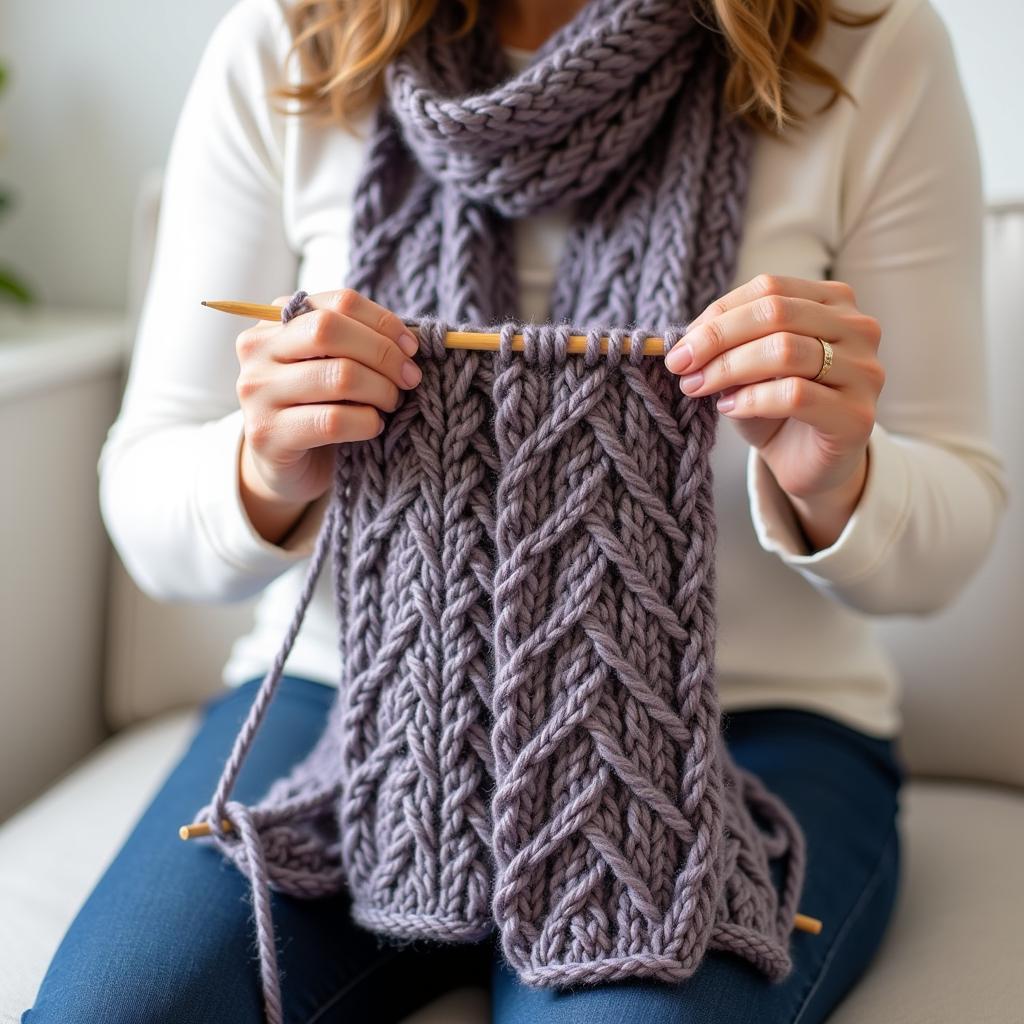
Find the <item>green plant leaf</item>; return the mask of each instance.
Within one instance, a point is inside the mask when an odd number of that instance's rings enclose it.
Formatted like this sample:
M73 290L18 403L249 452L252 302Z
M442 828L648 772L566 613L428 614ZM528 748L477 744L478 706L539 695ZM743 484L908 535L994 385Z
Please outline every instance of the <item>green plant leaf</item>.
M33 304L35 299L30 289L10 270L0 266L0 301L15 302L25 305ZM8 189L0 189L0 215L4 215L9 211L13 204L14 193ZM0 59L0 93L4 90L8 82L8 73L6 64Z
M29 288L12 274L0 267L0 301L12 301L24 305L30 305L36 300Z

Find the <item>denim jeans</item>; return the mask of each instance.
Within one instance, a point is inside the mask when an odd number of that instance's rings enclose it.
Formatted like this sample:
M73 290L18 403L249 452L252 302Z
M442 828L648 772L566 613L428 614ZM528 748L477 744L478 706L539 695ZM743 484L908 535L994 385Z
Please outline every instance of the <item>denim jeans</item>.
M897 745L804 710L766 709L735 712L724 717L725 737L736 761L760 776L790 806L808 837L808 868L800 909L825 921L821 935L792 934L793 973L774 985L732 954L710 951L693 977L677 985L638 980L570 990L529 989L503 961L496 940L458 946L419 942L398 946L350 923L346 894L310 901L272 894L287 1024L393 1022L448 989L463 984L491 985L495 1024L626 1024L743 1024L810 1024L824 1020L860 976L875 953L889 920L899 877L898 798L904 775ZM181 842L176 831L208 799L260 681L256 678L209 701L193 740L78 913L62 941L23 1024L152 1024L261 1024L263 1017L248 882L209 845ZM313 746L323 728L335 689L309 680L285 675L241 772L235 798L251 803ZM74 856L73 838L67 836L68 856Z

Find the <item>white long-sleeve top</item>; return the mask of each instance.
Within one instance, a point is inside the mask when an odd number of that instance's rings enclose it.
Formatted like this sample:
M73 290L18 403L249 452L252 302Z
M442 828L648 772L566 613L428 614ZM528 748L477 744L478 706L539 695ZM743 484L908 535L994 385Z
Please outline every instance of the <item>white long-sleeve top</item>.
M1007 499L1002 463L990 440L985 379L981 286L981 189L975 138L945 28L927 0L894 0L882 21L861 30L830 24L817 54L854 95L783 138L758 137L735 284L762 272L847 281L861 309L882 324L881 358L887 375L869 445L869 470L863 495L840 537L829 547L808 554L787 499L762 461L723 417L712 460L717 518L717 680L724 709L788 705L825 713L874 735L894 735L900 726L898 675L873 633L873 615L931 612L949 603L983 560ZM270 544L255 532L240 501L237 466L244 425L236 396L235 337L248 323L201 307L204 297L265 301L301 286L312 294L346 284L351 201L367 143L338 127L282 114L267 94L282 73L294 82L301 73L278 0L237 0L209 38L180 114L166 166L156 250L120 416L110 430L99 461L101 507L110 536L133 578L151 596L168 600L231 602L259 595L253 629L237 640L222 675L230 686L266 672L292 614L327 496L312 504L285 545ZM542 321L566 224L557 213L516 223L522 316ZM324 573L286 670L336 686L341 667L328 572ZM808 110L824 98L822 89L804 84L793 95ZM846 0L848 9L874 11L878 0ZM509 49L520 66L529 55Z

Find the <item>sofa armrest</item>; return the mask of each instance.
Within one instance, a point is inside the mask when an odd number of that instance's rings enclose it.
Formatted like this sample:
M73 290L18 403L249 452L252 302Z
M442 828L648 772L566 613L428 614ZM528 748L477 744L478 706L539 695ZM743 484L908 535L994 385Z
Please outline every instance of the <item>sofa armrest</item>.
M99 515L97 465L100 448L117 411L128 337L122 315L89 311L32 310L28 313L4 311L0 318L0 471L4 500L0 502L0 650L5 655L0 684L0 821L33 797L103 739L102 678L109 544Z

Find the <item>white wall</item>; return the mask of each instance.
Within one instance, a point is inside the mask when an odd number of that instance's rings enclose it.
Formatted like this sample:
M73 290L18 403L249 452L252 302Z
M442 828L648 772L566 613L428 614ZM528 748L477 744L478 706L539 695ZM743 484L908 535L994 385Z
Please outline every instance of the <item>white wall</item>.
M966 91L974 114L983 160L986 194L992 200L1024 198L1024 4L1019 0L931 0L950 28Z
M45 301L58 305L119 306L124 302L130 217L136 188L145 168L163 163L178 110L208 32L233 0L87 0L0 0L0 52L14 62L12 86L0 108L7 150L0 155L0 180L19 190L17 211L0 223L0 256L14 261L37 286ZM933 0L951 26L981 140L989 196L1024 195L1024 119L1020 97L1024 94L1024 4L1019 0Z
M0 51L10 68L11 82L0 100L0 181L18 191L15 210L0 221L0 259L13 262L49 304L120 308L125 300L130 217L138 183L147 167L163 165L180 105L208 34L232 0L46 0L0 0Z

